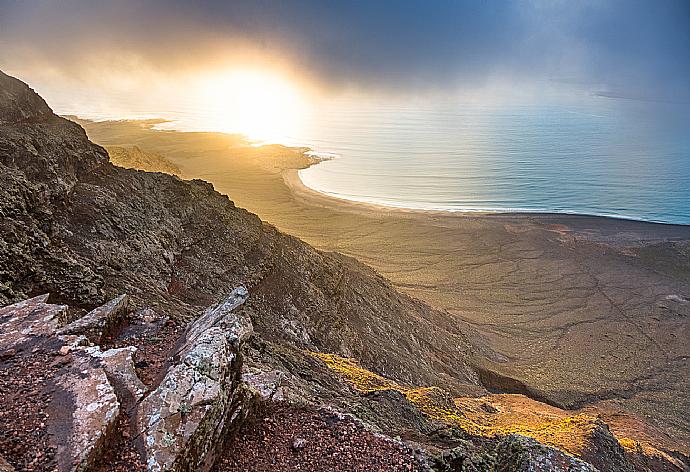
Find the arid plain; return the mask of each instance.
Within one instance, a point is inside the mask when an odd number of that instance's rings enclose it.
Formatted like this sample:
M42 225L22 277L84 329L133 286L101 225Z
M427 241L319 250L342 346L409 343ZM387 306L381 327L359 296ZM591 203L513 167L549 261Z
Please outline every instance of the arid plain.
M304 156L304 149L279 146L251 147L235 136L212 133L189 133L153 130L154 121L94 122L79 120L93 141L104 146L137 146L146 152L158 153L176 165L184 178L197 178L211 182L217 190L268 222L324 251L337 251L364 261L394 283L396 287L443 310L476 333L473 344L488 346L496 353L490 361L477 359L475 367L482 373L482 382L500 392L521 393L556 406L571 409L595 406L612 420L622 408L633 413L664 432L679 450L690 451L690 397L690 227L582 216L534 214L462 214L408 211L344 201L322 195L301 185L297 170L316 163Z

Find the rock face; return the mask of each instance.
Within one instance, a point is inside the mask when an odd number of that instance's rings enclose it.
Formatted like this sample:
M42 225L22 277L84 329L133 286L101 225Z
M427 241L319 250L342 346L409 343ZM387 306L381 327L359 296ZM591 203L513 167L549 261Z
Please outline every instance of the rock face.
M595 467L555 449L544 446L533 439L517 435L511 435L500 442L496 451L497 462L495 468L496 472L543 472L556 471L581 472L597 472Z
M0 321L2 328L0 336L0 352L12 352L12 361L20 363L37 352L45 352L45 358L53 360L54 374L41 389L47 410L53 414L48 415L48 425L44 422L30 427L49 431L49 444L55 451L54 461L60 471L79 471L87 469L100 454L107 435L113 428L120 412L120 405L113 386L108 377L108 373L130 379L134 375L131 350L127 351L129 355L122 356L122 350L110 350L103 352L98 346L88 347L88 341L84 336L58 334L59 317L67 312L67 306L46 303L48 296L43 295L0 309ZM14 401L24 401L22 397L15 397ZM12 402L12 398L2 399Z
M176 356L179 360L169 368L161 384L142 401L138 410L138 433L143 438L147 468L151 471L190 471L201 470L213 463L215 450L232 427L238 415L246 414L241 392L239 388L241 367L239 362L241 345L252 332L251 322L245 317L232 312L247 299L247 291L243 286L234 290L227 300L215 307L209 309L196 321L190 324L183 338L183 343Z
M70 323L59 330L58 334L65 335L72 335L74 334L83 335L93 343L99 344L105 341L106 337L112 335L115 328L121 322L128 309L129 297L126 295L120 295L104 305L93 310L82 317Z
M113 386L109 381L104 369L100 367L98 361L86 350L77 350L72 353L72 361L60 371L55 381L56 389L51 398L52 410L56 411L65 408L69 409L69 419L65 422L52 421L53 435L57 444L56 458L59 469L63 471L79 471L88 469L100 454L107 435L114 427L120 411L120 405Z
M448 450L436 458L431 469L438 472L482 472L486 471L503 472L552 472L556 471L573 472L598 472L596 468L589 464L553 448L545 446L533 439L516 434L510 435L495 442L490 447L478 448L470 442L466 441L454 449Z
M67 306L46 303L49 294L44 294L18 303L9 307L0 308L0 324L3 328L0 332L0 354L13 355L28 343L37 343L40 339L54 335L58 326L58 319L66 314Z

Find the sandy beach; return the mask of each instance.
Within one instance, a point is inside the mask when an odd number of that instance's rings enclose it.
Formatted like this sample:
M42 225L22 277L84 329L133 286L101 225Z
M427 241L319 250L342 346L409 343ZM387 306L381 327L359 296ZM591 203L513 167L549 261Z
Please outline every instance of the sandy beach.
M365 262L406 292L446 311L460 323L471 325L478 333L472 343L490 346L497 354L493 360L476 362L485 384L500 392L522 393L560 407L575 408L593 405L612 412L622 408L639 415L685 445L690 444L690 398L690 242L690 227L575 215L451 213L406 210L345 201L323 195L302 185L297 170L314 164L301 149L278 146L251 147L235 136L212 133L187 133L155 130L142 122L81 122L91 139L102 146L134 146L163 155L181 169L183 177L207 180L239 206L257 214L265 221L325 251L337 251Z

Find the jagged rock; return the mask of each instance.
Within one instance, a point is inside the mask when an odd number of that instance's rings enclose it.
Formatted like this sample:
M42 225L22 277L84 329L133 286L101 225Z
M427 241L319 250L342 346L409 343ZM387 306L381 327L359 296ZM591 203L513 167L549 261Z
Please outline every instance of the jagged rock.
M34 340L38 337L49 337L55 334L58 324L59 318L65 314L68 307L64 305L47 304L48 294L44 294L33 298L22 301L6 307L0 308L0 324L3 328L0 332L0 353L15 352L21 346Z
M460 440L456 446L452 449L444 451L436 457L431 460L431 470L434 472L482 472L495 470L495 455L490 451L483 450L477 447L469 441Z
M57 446L56 460L60 471L82 471L87 469L101 453L107 435L115 425L121 408L114 389L93 353L86 349L72 351L72 362L61 370L55 382L55 392L51 399L51 409L59 413L51 417L50 429Z
M496 472L597 472L596 468L589 464L554 448L548 447L531 438L519 435L511 435L501 440L496 449Z
M38 120L52 115L52 111L41 97L35 93L22 82L17 79L8 76L0 72L0 76L3 80L3 85L0 89L0 124L11 123L18 123L33 120Z
M129 297L124 294L111 300L107 303L91 311L84 316L70 323L59 330L57 334L66 335L84 335L92 342L96 344L100 344L113 333L114 328L120 323L127 314L129 303Z
M626 458L625 451L604 422L597 418L595 426L589 433L584 441L586 445L584 450L579 456L584 460L590 463L594 466L601 472L631 472L635 470L633 466Z
M241 408L234 399L240 381L241 367L239 362L241 345L252 332L251 322L245 317L232 312L247 299L247 290L240 286L224 302L208 310L188 327L182 346L177 354L178 362L169 368L161 384L142 401L138 410L139 432L143 440L147 467L149 471L192 471L212 462L215 449L239 413L235 408Z
M103 334L126 304L126 296L119 297L103 307L92 311L84 322L78 320L71 324L74 330L58 330L59 319L66 314L68 307L64 305L47 304L47 293L0 309L0 352L16 351L17 356L30 356L33 352L42 351L46 353L49 364L57 368L55 377L47 380L50 387L45 389L47 407L52 413L49 418L50 444L56 448L55 461L60 472L83 471L90 467L101 454L107 435L114 429L121 409L114 387L121 386L137 401L143 395L145 388L134 372L133 354L137 351L134 347L107 350L103 352L99 346L88 347L89 341L84 334L66 334L65 331L72 333Z
M146 387L136 374L134 358L137 350L134 346L123 347L125 348L111 349L103 352L97 347L93 347L86 349L90 354L99 361L101 366L107 375L110 382L124 394L126 393L131 401L138 402L143 396L146 391Z

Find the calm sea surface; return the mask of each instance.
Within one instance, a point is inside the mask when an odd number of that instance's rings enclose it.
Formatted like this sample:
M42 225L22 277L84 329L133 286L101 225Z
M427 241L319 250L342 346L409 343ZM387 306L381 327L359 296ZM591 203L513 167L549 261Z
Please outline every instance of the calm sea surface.
M612 216L661 222L690 224L690 105L603 97L587 94L568 99L541 99L538 104L509 104L499 101L490 105L457 100L452 103L445 101L390 102L344 99L321 103L311 111L294 133L276 140L285 144L309 146L322 156L332 158L299 173L306 185L320 192L346 199L419 209L559 212ZM176 120L170 127L180 129L200 129L205 118L200 110L177 110L158 114Z
M434 107L387 108L383 107L341 109L323 113L314 134L300 140L319 150L332 152L339 157L299 172L304 183L315 190L346 199L421 209L561 212L613 216L663 222L690 224L690 106L599 97L585 97L578 102L547 105L482 106L471 104L442 105Z

